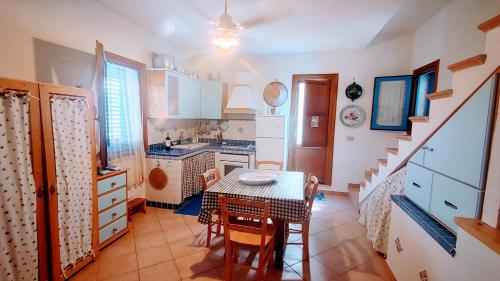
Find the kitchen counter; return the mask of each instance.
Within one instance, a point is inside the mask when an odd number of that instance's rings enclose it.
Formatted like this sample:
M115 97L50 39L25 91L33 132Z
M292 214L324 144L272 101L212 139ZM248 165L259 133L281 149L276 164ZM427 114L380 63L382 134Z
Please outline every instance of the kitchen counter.
M217 152L237 154L254 155L255 153L255 146L253 145L220 144L211 143L206 146L198 148L192 149L180 149L173 147L169 150L164 149L161 144L150 145L149 149L146 153L146 158L162 159L173 160L181 160L186 158L191 157L204 152Z

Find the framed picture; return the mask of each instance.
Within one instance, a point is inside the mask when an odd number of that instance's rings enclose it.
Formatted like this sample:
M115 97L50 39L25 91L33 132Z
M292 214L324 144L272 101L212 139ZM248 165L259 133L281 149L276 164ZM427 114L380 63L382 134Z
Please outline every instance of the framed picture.
M371 127L372 130L406 131L408 123L411 95L412 79L412 75L404 75L400 76L375 77L374 85L374 94L372 110Z

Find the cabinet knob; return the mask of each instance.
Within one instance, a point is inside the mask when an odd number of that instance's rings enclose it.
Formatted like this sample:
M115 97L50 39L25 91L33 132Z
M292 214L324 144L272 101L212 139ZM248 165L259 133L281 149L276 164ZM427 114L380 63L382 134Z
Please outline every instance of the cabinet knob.
M113 228L112 231L114 234L117 230L117 228Z
M112 213L112 216L113 218L116 217L117 213Z
M115 198L113 198L111 199L112 203L116 202L118 200Z
M56 192L56 189L54 185L51 185L50 189L50 193L53 194Z
M117 183L113 182L111 184L112 187L116 186L116 184Z
M37 192L37 196L39 197L43 197L44 193L44 188L42 187L38 189Z

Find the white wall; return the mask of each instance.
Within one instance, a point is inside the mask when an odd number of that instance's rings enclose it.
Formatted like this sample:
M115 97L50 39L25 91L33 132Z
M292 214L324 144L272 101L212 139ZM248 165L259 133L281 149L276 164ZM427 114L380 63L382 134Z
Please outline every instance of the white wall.
M0 0L0 38L2 38L0 46L0 77L4 77L32 81L36 81L34 47L33 42L34 38L40 39L92 54L95 54L95 41L98 40L102 42L106 50L150 65L152 51L175 55L182 60L182 52L174 47L165 40L157 37L110 10L96 1L92 0L24 0L20 1ZM144 187L130 190L129 197L145 197Z
M450 89L452 82L452 74L447 68L447 66L460 60L483 53L486 39L486 35L478 30L477 26L486 20L491 18L500 13L500 1L496 0L455 0L441 10L414 32L413 46L412 65L413 69L417 68L440 58L440 68L439 75L438 90Z
M262 92L266 84L277 79L285 84L291 92L292 74L308 74L339 73L339 83L337 105L337 120L335 128L334 160L333 175L333 186L335 190L346 191L348 183L362 182L364 175L364 169L371 167L378 167L377 159L386 157L385 148L396 145L395 134L390 132L376 131L370 131L370 125L374 77L380 76L406 74L411 73L411 56L412 40L411 36L402 36L392 41L359 51L347 51L327 53L318 53L247 56L220 56L215 54L204 57L194 57L186 60L186 64L192 69L201 73L221 70L222 79L230 84L231 89L234 71L250 71L252 75L252 94L259 114L267 113L268 109L262 97ZM344 127L338 120L338 115L343 107L351 102L345 95L345 88L351 83L353 76L363 88L364 94L354 103L365 109L368 117L362 127L355 129ZM279 110L278 114L289 114L290 104L290 98ZM348 136L354 137L354 141L345 141Z
M95 53L95 41L99 40L103 43L105 50L151 65L151 53L154 51L182 56L182 52L174 47L166 41L157 37L110 10L95 0L26 0L20 1L0 0L0 37L3 41L0 45L0 76L31 81L35 81L35 62L33 46L33 37L93 54Z

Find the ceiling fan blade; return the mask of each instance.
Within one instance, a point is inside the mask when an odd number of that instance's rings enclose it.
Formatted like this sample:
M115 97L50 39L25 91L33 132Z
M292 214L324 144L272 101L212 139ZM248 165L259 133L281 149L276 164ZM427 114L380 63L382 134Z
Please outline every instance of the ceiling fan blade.
M197 12L203 19L207 21L211 21L212 20L208 14L202 9L199 7L197 3L193 0L184 0L186 5L191 9Z
M294 14L294 10L292 9L289 9L281 11L271 14L269 14L261 16L242 22L241 25L246 29L247 29L268 24L279 21L280 20L290 16Z

